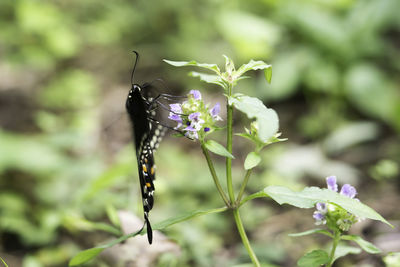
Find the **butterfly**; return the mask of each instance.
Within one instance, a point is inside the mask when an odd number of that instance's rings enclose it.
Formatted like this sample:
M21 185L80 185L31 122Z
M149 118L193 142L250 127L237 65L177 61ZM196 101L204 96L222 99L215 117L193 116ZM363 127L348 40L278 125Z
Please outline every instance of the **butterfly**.
M133 79L139 55L136 51L132 51L137 55L135 61L131 76L131 82L132 86L126 101L126 109L129 116L132 127L136 153L138 170L143 206L145 223L147 230L148 243L151 244L153 238L152 229L149 218L149 212L153 207L154 201L154 197L153 197L155 189L154 185L155 175L155 166L153 153L157 148L164 135L166 130L155 118L155 109L158 107L155 104L160 95L155 98L146 98L144 94L144 89L149 89L150 85L148 83L141 86L133 83Z

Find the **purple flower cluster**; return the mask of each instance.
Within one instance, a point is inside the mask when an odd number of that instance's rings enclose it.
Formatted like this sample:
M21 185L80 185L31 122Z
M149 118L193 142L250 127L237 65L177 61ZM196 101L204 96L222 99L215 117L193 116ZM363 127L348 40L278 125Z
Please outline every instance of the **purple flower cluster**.
M175 129L180 130L184 133L184 135L192 139L196 139L203 138L205 134L210 132L214 125L217 120L223 120L219 117L220 107L220 103L215 104L215 106L209 110L208 105L204 104L200 91L196 90L191 90L188 95L188 100L182 103L170 104L170 112L168 118L178 123Z
M326 224L327 222L328 213L333 212L335 211L337 207L336 206L324 203L317 203L316 206L316 210L313 215L313 217L316 221L316 225ZM355 199L357 192L355 188L349 184L344 184L341 189L339 193L350 198ZM327 186L327 188L333 191L338 192L338 186L336 180L336 176L330 176L326 178ZM344 213L347 218L348 213Z

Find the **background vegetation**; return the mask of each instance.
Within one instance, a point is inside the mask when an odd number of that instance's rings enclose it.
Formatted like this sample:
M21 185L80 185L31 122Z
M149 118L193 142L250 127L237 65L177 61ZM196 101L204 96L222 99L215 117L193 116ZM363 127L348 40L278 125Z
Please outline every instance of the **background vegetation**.
M324 177L336 174L340 183L350 183L358 187L359 198L397 226L395 230L366 220L352 229L385 251L400 251L399 219L400 103L399 77L400 65L400 2L396 0L307 0L287 1L265 0L231 1L216 0L194 1L147 1L7 0L0 2L0 255L11 266L37 267L42 266L64 266L79 250L91 247L113 236L104 224L116 219L113 209L129 211L120 215L121 224L137 229L142 222L132 223L131 212L142 218L136 166L124 104L129 87L134 48L141 56L136 76L138 84L162 78L168 89L160 84L160 90L175 94L185 94L191 89L202 89L204 97L215 104L221 91L187 76L185 71L168 66L161 59L224 63L223 54L229 55L239 66L252 58L262 60L273 65L272 85L267 85L262 74L241 82L238 87L247 94L260 97L279 113L281 133L290 141L272 146L263 152L263 163L249 183L253 193L269 185L288 185L295 189L313 185L324 186ZM87 266L117 266L117 262L129 260L138 265L147 260L159 266L227 266L249 262L231 219L218 214L198 218L173 226L165 233L171 241L159 242L149 247L139 238L125 244L125 248L106 253ZM222 206L198 146L192 141L168 137L157 152L156 204L151 214L152 223L202 207L211 208ZM248 204L242 213L255 249L261 260L275 266L292 266L305 251L324 244L324 240L288 238L287 233L313 228L312 211L281 208L265 199ZM362 255L341 260L334 266L384 266L381 256ZM241 166L248 143L237 138L234 165ZM237 122L237 130L244 126Z

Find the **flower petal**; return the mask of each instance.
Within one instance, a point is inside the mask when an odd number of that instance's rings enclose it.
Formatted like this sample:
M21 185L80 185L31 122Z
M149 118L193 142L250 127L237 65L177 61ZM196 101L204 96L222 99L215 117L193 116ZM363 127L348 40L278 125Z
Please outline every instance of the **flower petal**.
M330 176L326 178L327 185L328 189L332 190L336 192L338 191L338 186L336 182L336 176Z
M346 184L342 186L340 193L341 194L351 198L354 198L356 196L357 192L355 188L349 184Z
M179 115L172 113L170 113L168 117L168 118L177 122L182 123L182 119Z
M173 104L170 104L171 111L174 113L182 113L182 111L181 104L177 103Z
M189 93L189 95L192 95L195 100L201 100L201 94L199 90L190 90Z

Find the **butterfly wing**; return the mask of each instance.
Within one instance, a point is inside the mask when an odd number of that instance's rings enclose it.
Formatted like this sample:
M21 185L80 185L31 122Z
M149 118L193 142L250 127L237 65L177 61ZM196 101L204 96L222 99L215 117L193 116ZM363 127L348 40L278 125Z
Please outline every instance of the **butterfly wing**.
M147 227L148 240L151 245L152 241L152 230L149 219L148 213L152 209L154 202L153 193L154 195L154 186L153 182L155 178L155 172L153 152L154 143L153 138L155 131L151 121L149 121L150 113L147 100L141 95L141 88L137 85L133 85L128 95L126 103L126 107L132 126L135 143L136 153L138 165L138 171L144 211L144 217Z
M138 166L138 171L144 211L144 217L147 228L147 234L149 243L152 244L152 230L149 218L149 211L153 208L154 200L153 196L155 188L154 186L155 174L155 166L153 153L158 147L167 129L158 123L156 111L158 105L152 105L152 99L148 94L152 86L146 85L146 89L147 99L142 93L142 88L138 85L134 84L128 95L126 106L132 125L134 136Z

